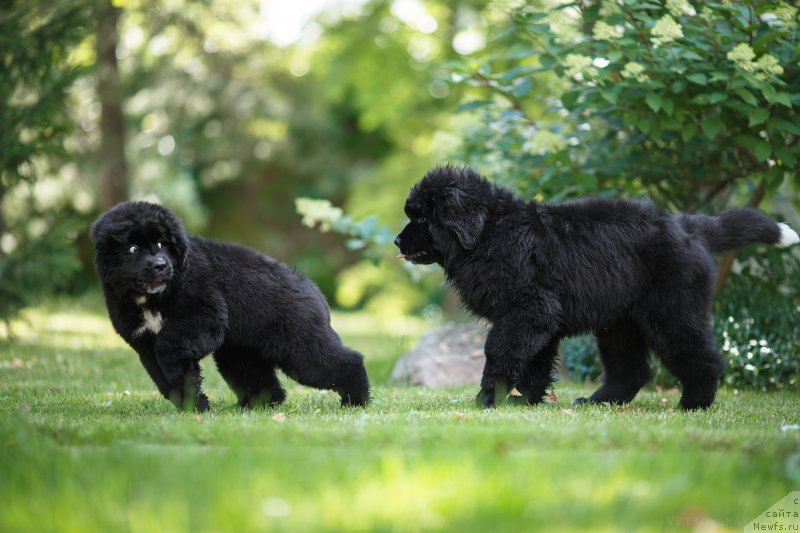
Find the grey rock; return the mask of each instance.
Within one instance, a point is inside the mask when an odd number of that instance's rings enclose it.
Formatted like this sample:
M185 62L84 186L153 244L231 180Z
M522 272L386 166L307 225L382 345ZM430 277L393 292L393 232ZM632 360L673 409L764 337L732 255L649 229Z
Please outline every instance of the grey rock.
M479 383L485 360L484 351L487 329L477 324L462 324L456 325L452 323L424 335L420 339L417 346L399 359L391 373L390 380L393 384L435 387L474 384Z
M484 346L488 330L486 326L474 323L466 324L456 324L450 323L421 337L416 347L405 354L397 361L390 376L390 383L397 385L435 387L479 384L485 361ZM566 368L560 363L556 371L563 377L567 377Z

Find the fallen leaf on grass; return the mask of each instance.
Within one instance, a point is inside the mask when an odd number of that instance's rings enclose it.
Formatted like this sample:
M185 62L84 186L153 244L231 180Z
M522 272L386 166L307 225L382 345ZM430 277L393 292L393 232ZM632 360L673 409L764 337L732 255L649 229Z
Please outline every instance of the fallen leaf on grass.
M465 419L466 417L465 413L458 411L457 411L453 413L453 416L460 419Z
M574 412L571 409L563 408L560 411L569 416L574 416Z
M271 421L272 420L276 422L281 423L285 422L287 416L283 413L277 413L271 417Z
M668 399L666 398L662 398L660 401L660 402L662 405L666 405L668 403Z
M549 394L545 400L548 403L557 403L558 399L558 398L554 390L551 390Z

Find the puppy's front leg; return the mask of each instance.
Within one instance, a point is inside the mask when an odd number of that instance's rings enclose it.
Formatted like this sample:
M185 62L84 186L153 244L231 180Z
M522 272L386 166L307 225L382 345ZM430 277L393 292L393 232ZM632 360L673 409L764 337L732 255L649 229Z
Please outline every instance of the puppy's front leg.
M221 326L201 323L180 321L169 324L160 332L155 345L156 360L168 384L168 393L164 395L180 409L189 410L207 411L209 407L208 400L201 387L202 378L200 372L199 360L222 345L224 338L224 330Z
M486 361L481 382L481 388L476 399L477 404L481 407L492 407L504 401L509 392L518 385L525 371L526 360L533 354L539 353L550 342L551 334L526 328L530 328L529 323L521 327L516 320L512 321L496 322L488 334L485 346Z

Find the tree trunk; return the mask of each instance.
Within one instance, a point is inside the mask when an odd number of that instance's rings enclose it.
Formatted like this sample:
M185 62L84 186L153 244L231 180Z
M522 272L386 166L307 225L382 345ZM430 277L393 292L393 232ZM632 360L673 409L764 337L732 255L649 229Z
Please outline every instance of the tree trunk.
M116 54L118 42L118 30L117 25L121 10L113 6L110 0L97 0L97 63L98 67L97 88L98 98L101 104L101 119L100 123L102 139L98 154L100 187L100 198L101 208L105 210L128 199L128 173L125 155L125 129L122 105L122 96Z
M717 292L724 286L728 279L737 254L737 250L733 250L725 254L718 268L717 276L716 289ZM758 207L765 194L765 182L762 180L754 192L748 204L749 207L754 208Z

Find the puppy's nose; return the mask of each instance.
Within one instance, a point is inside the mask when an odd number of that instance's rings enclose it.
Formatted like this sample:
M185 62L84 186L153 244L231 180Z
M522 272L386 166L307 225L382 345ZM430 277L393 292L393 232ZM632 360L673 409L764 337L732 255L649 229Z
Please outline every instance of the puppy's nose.
M166 269L168 263L165 258L161 257L155 257L150 263L150 267L154 270L160 272Z
M395 239L394 242L395 245L399 248L401 244L401 239L399 234Z

